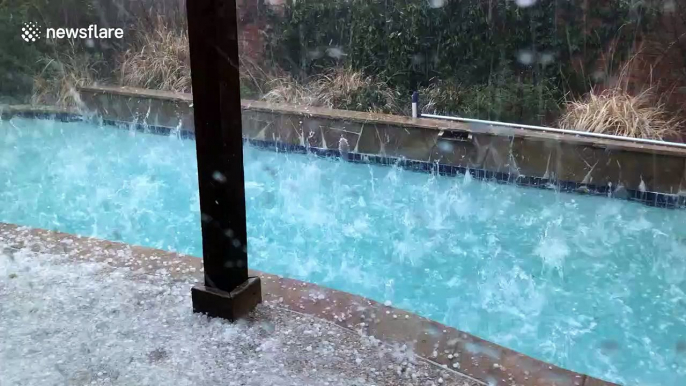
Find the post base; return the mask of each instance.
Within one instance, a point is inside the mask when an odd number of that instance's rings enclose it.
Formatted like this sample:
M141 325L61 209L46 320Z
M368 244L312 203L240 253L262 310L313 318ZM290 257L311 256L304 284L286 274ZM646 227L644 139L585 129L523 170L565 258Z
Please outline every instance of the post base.
M259 277L251 277L235 289L229 293L215 288L199 284L195 285L191 290L192 296L193 312L202 313L206 314L211 317L217 317L226 319L232 322L247 315L262 301L261 292L261 285Z

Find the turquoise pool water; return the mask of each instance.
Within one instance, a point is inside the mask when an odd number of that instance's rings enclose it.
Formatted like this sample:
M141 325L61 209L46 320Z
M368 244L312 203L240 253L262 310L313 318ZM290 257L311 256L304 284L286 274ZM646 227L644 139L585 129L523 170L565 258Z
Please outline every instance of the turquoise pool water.
M250 266L354 293L412 311L560 366L629 385L686 385L686 212L646 207L641 204L455 178L408 172L397 168L347 163L304 155L277 153L245 146L245 164ZM201 245L194 141L93 125L17 118L0 122L0 221L127 242L201 256Z

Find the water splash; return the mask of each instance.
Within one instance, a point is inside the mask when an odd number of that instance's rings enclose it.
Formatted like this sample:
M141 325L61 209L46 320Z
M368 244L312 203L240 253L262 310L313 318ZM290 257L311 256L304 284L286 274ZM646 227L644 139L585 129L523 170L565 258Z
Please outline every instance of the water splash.
M454 178L410 172L397 165L390 167L338 162L307 155L262 151L249 146L244 149L249 252L253 268L323 284L393 304L564 366L601 376L614 371L631 380L686 378L680 369L666 371L650 352L660 356L676 355L674 347L686 298L680 288L684 271L684 214L606 198L590 197L476 181L468 174ZM128 243L172 249L195 255L201 255L199 198L193 141L76 123L16 119L0 122L0 179L0 213L3 221L115 239ZM597 344L606 338L616 341L622 348L604 363ZM626 342L648 338L651 343L632 346ZM636 317L639 309L650 321Z

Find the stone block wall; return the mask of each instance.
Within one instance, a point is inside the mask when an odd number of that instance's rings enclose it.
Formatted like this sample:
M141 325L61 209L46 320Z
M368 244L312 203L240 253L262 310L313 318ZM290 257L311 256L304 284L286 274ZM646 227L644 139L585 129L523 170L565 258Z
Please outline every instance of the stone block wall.
M653 201L659 206L682 206L686 192L686 149L668 146L635 143L627 141L603 139L514 128L469 124L449 121L299 106L270 104L265 102L243 100L243 134L246 139L273 142L307 148L337 151L342 141L350 152L417 161L491 173L499 179L530 185L553 183L568 190ZM177 128L193 132L192 95L115 87L89 87L81 89L81 96L88 110L108 120ZM662 205L658 200L669 201Z

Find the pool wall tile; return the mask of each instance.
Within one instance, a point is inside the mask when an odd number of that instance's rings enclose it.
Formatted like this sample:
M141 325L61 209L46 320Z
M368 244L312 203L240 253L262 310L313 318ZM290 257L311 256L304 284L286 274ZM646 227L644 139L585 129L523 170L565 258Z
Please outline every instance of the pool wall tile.
M84 116L77 111L72 109L68 109L51 106L18 105L0 105L0 119L10 119L14 117L23 117L37 119L45 119L56 120L64 122L84 121Z
M398 157L404 157L409 159L425 161L430 160L431 154L436 142L438 132L432 129L432 131L406 127L400 128L385 124L373 124L366 124L360 135L359 143L356 148L357 152L369 154L378 154L383 156Z
M512 164L510 161L511 157L512 144L514 140L514 137L505 136L483 135L475 135L473 139L473 143L476 148L476 157L470 167L495 172L510 172Z
M399 166L411 170L452 175L470 172L474 178L574 193L621 198L661 207L683 207L686 195L686 149L539 132L529 130L387 115L290 105L277 105L264 102L243 100L243 131L246 138L270 143L257 145L282 151L312 152L318 155L338 156L339 143L347 144L347 161ZM113 87L85 87L80 89L82 99L89 111L95 112L107 121L134 121L139 129L153 131L152 127L183 128L185 133L193 130L192 97L188 94ZM464 133L447 140L440 132Z
M431 158L432 161L444 165L466 168L477 168L474 161L476 158L476 148L471 141L465 143L454 141L438 140L436 146L432 149Z
M628 189L639 189L642 180L647 190L665 193L677 193L679 189L674 177L684 172L683 159L658 154L638 153L620 150L585 146L574 146L562 143L556 151L555 168L556 175L560 180L577 181L598 186L611 186L615 188L621 185Z
M553 167L558 147L557 143L550 141L544 141L536 139L528 139L515 137L512 144L511 153L511 157L508 161L510 169L515 170L519 175L527 177L532 177L548 179L554 175Z
M192 102L185 100L174 100L140 97L122 98L120 95L108 93L98 93L87 96L85 94L83 100L89 110L99 112L106 119L110 119L122 121L129 121L146 123L151 126L178 127L193 127Z

